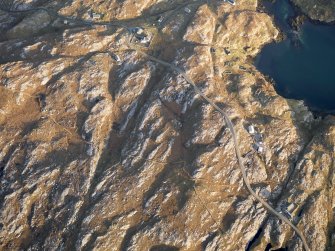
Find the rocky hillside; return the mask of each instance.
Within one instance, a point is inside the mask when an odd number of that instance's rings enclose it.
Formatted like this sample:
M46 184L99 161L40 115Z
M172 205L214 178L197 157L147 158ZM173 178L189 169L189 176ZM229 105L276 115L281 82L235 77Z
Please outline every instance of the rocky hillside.
M236 158L231 135L221 115L196 94L191 86L176 72L129 48L129 30L135 33L134 41L148 53L182 68L204 93L229 114L237 132L248 175L254 190L280 212L290 218L305 235L311 250L335 250L335 223L334 219L335 197L335 118L330 116L324 119L315 119L302 102L284 99L276 93L273 86L253 65L253 58L263 45L277 39L278 31L268 15L257 11L257 0L238 0L234 6L224 1L141 0L105 1L18 1L14 7L20 10L39 6L53 10L15 13L0 12L2 41L0 47L0 250L208 250L267 250L281 248L292 250L303 250L301 241L290 227L267 212L249 193L244 184ZM129 27L143 27L145 31L136 30Z
M302 11L312 19L324 22L334 22L335 20L335 1L333 0L292 0L292 2L298 6Z

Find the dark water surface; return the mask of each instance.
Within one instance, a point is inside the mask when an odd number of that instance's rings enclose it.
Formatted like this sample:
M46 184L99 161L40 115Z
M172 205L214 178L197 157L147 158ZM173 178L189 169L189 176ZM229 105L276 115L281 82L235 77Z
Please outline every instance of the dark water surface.
M335 113L335 25L316 24L308 21L303 24L299 32L293 31L290 26L287 20L295 14L287 0L278 0L273 4L266 5L268 11L275 15L275 22L286 35L287 39L279 43L272 43L264 47L256 59L255 63L257 68L264 74L270 76L275 82L275 86L278 93L287 98L299 99L304 100L311 110L329 113Z

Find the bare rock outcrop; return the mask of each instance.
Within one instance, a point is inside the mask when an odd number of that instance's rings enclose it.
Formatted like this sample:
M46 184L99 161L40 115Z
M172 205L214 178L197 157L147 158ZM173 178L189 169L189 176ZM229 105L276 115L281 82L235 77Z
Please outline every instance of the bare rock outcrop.
M151 43L136 42L145 51L183 69L202 91L228 113L239 136L240 146L253 189L279 211L286 215L301 229L313 250L334 250L334 175L335 119L330 116L323 120L316 120L301 102L287 100L276 93L273 86L253 65L250 58L256 55L261 47L277 38L278 32L270 17L257 11L257 1L240 1L234 6L224 1L193 1L189 3L177 1L111 1L73 1L56 5L59 15L69 15L77 20L92 20L86 15L88 10L103 14L98 22L105 22L95 26L66 23L56 32L52 29L34 36L3 41L0 45L0 77L0 249L9 250L267 250L272 247L303 250L301 241L291 228L267 212L248 192L244 185L236 159L232 137L221 115L199 97L180 74L151 60L129 47L129 33L124 27L142 27Z
M330 0L331 1L323 0L292 0L292 2L298 6L302 11L312 19L324 22L334 22L335 20L335 2Z

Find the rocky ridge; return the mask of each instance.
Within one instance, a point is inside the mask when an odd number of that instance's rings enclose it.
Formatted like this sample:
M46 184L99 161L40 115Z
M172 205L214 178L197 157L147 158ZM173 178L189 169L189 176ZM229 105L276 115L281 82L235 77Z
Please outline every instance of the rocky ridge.
M63 250L207 250L267 250L280 247L292 250L302 250L301 242L289 227L268 213L246 190L236 160L231 136L220 115L204 102L178 74L127 48L128 34L122 27L103 25L92 27L78 25L78 21L69 22L45 13L36 12L22 16L1 14L16 25L2 26L6 34L0 45L0 50L7 52L0 55L0 148L0 176L1 188L0 247L4 250L40 249ZM334 225L334 171L335 121L332 115L323 120L315 119L302 102L284 99L275 92L273 86L253 66L252 59L266 43L277 39L278 32L268 14L257 12L257 1L241 0L234 7L223 1L137 1L135 6L132 1L75 1L67 4L32 1L30 5L51 8L63 15L89 20L88 10L104 15L97 22L113 22L131 27L142 26L150 39L145 51L184 69L188 76L211 98L231 116L240 139L242 152L253 188L278 210L289 217L304 233L312 250L332 250L335 246ZM251 132L250 125L254 126L256 132Z

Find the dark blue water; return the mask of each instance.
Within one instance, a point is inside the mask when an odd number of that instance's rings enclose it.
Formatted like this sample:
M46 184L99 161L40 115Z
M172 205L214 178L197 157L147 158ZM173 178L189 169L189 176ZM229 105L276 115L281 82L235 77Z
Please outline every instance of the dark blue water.
M329 113L335 113L335 25L314 24L308 21L303 24L299 32L292 31L287 20L295 14L287 0L278 0L273 4L268 4L267 9L275 15L275 22L286 35L287 37L284 41L270 44L264 47L256 59L255 63L257 67L262 73L271 77L275 82L275 87L278 93L287 98L299 99L304 100L311 110Z

